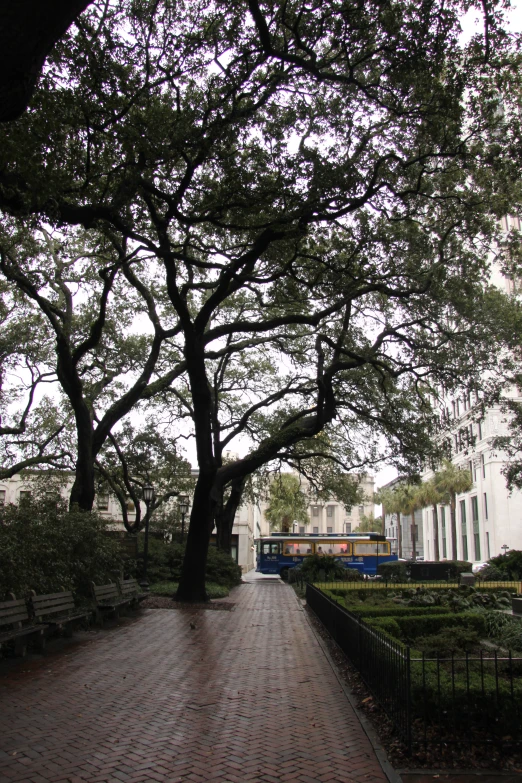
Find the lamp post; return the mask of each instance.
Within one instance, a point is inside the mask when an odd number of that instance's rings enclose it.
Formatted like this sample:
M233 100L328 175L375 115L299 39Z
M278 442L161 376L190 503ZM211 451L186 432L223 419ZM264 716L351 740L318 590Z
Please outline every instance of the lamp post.
M185 518L189 508L189 498L186 496L180 496L178 501L181 514L181 540L183 544L185 534Z
M149 588L149 585L147 576L148 558L148 541L149 531L150 505L154 496L154 489L152 485L146 484L143 488L143 498L146 504L145 527L144 552L143 565L143 575L141 583L141 587L147 592Z

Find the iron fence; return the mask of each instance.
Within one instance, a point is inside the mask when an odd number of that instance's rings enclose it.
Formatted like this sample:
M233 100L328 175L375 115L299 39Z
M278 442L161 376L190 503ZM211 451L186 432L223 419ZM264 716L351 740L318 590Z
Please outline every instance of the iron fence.
M461 585L457 580L441 581L418 581L412 580L396 582L389 580L372 578L361 581L345 581L341 580L314 582L316 586L326 589L340 589L348 591L373 590L397 590L414 588L429 589L458 589ZM474 586L478 591L497 590L507 590L518 594L522 593L522 582L518 581L475 581ZM296 574L292 581L301 585L304 590L307 581Z
M307 603L358 671L370 691L394 724L410 753L414 747L469 743L476 744L493 743L504 748L522 744L522 659L498 653L431 658L412 654L411 648L393 640L388 635L373 628L309 583L306 588Z

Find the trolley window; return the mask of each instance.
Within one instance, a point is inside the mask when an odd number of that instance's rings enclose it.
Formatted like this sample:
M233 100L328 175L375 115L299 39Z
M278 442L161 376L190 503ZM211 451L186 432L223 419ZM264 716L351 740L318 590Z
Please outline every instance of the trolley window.
M330 541L326 540L316 544L316 551L320 554L327 554L340 556L345 555L351 555L351 544L344 541Z
M384 556L389 554L389 542L383 542L361 543L354 543L354 555L382 555Z
M280 542L263 542L262 549L262 554L279 554L280 550Z
M294 540L290 541L285 541L283 547L283 553L286 555L301 555L312 554L312 545L310 541L297 541Z

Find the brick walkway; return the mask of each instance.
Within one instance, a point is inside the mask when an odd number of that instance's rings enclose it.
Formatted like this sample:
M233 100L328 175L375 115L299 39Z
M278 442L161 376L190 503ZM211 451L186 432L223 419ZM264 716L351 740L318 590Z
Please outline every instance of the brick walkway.
M262 781L268 783L384 783L387 779L357 718L346 699L291 589L282 583L268 580L246 583L233 591L234 611L180 610L143 610L138 618L63 651L49 653L43 662L17 664L0 682L0 783L177 783Z

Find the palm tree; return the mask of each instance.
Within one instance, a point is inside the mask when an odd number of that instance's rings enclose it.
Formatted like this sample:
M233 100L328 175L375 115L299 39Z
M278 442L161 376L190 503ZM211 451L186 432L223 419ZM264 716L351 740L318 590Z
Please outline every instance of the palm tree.
M378 491L375 497L375 502L382 504L383 510L383 520L386 513L397 514L398 552L398 557L402 558L402 553L401 514L411 516L412 559L416 561L416 539L415 512L424 505L420 493L420 488L417 484L413 483L402 482L391 489L382 489Z
M436 471L433 480L435 486L441 497L441 501L450 506L452 552L453 559L457 561L457 535L456 512L456 496L471 489L473 485L472 477L469 471L460 469L448 460L444 460L442 471Z
M423 507L423 502L420 491L421 489L417 484L405 483L397 486L398 503L401 510L404 515L410 515L411 519L411 532L412 554L412 560L416 562L416 549L417 541L415 519L415 512L419 509Z
M375 494L374 499L375 503L382 505L383 533L385 528L385 520L386 514L396 514L397 518L397 525L398 547L397 552L399 558L402 558L402 543L401 520L401 506L397 492L397 488L380 488Z
M438 509L438 504L444 503L444 497L435 483L434 479L424 483L419 489L422 503L422 507L432 506L433 512L434 547L434 560L438 563L440 559L439 542Z

